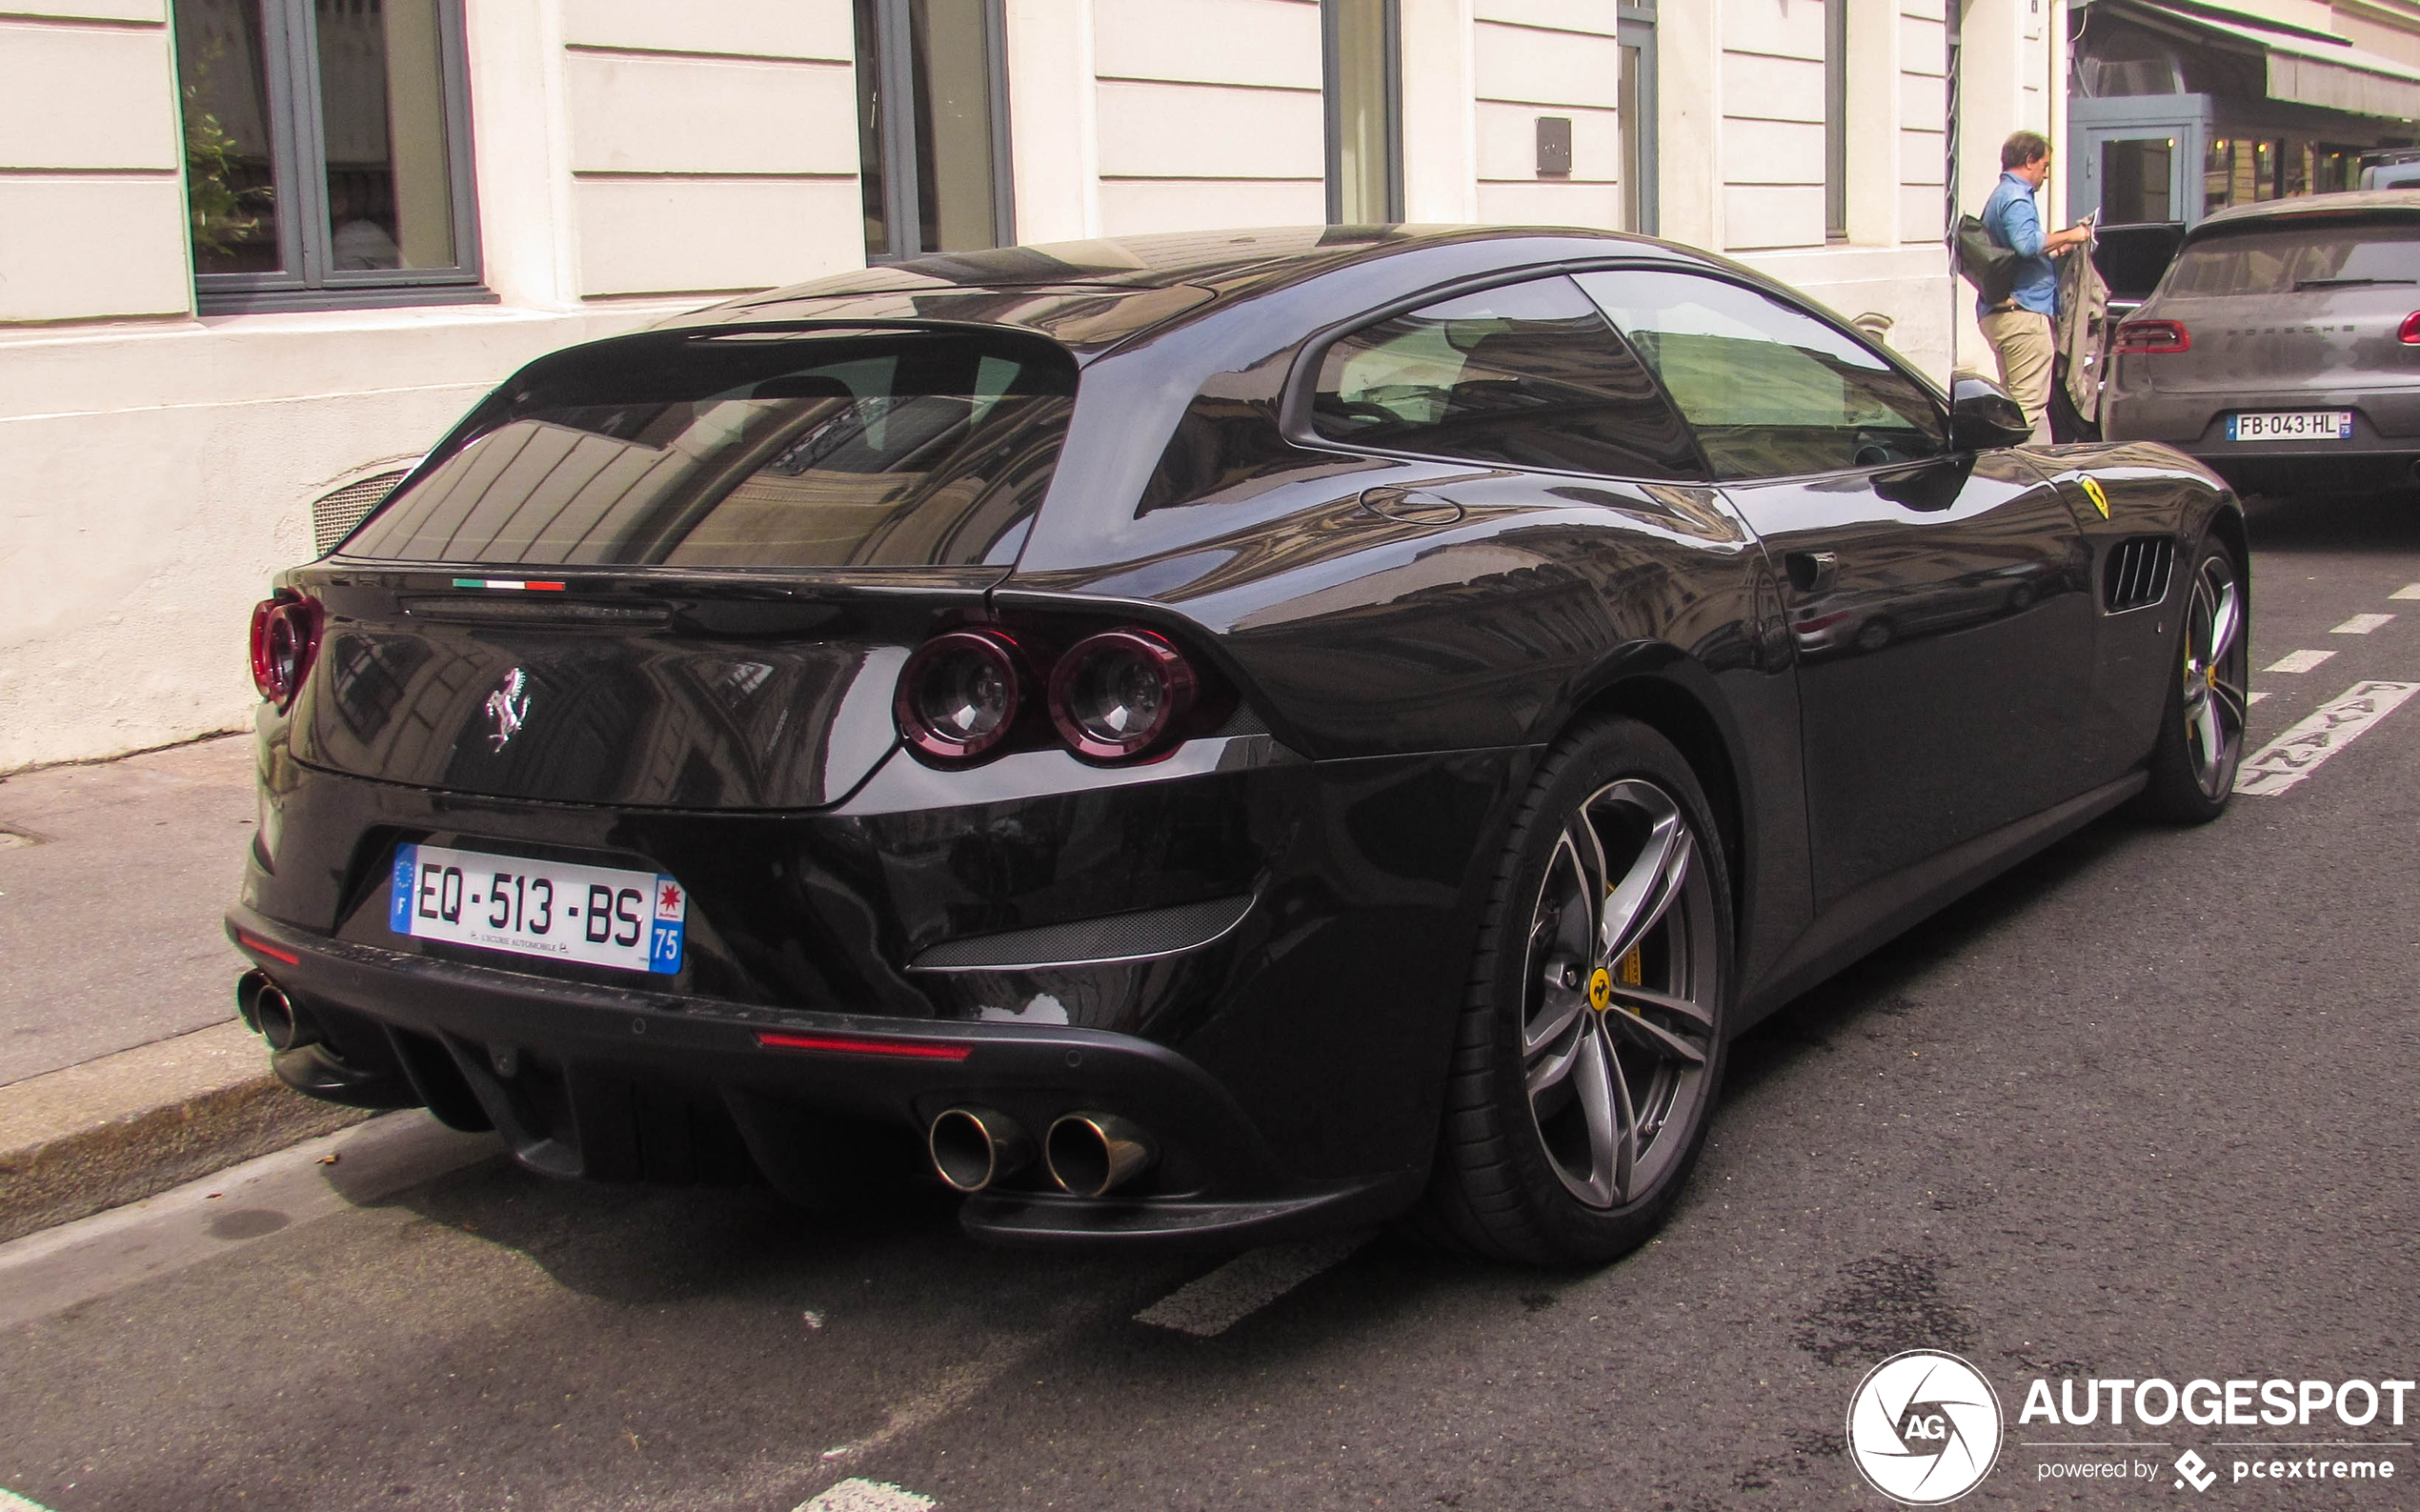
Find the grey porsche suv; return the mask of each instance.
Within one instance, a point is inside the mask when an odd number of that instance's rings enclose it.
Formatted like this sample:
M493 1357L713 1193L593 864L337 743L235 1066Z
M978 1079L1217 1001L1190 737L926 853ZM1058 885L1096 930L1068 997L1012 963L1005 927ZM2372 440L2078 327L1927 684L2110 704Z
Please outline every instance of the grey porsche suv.
M2221 211L2194 226L2157 290L2117 331L2103 421L2108 439L2166 441L2214 469L2241 491L2270 494L2382 488L2420 482L2420 190L2326 193Z

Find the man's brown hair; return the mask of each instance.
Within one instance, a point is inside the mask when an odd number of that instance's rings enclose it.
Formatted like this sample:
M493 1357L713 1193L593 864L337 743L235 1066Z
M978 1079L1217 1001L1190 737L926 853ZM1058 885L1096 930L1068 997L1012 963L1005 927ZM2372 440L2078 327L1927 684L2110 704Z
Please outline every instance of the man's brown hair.
M2018 169L2048 156L2051 145L2043 134L2029 131L2017 131L2007 138L2001 149L2000 161L2004 171Z

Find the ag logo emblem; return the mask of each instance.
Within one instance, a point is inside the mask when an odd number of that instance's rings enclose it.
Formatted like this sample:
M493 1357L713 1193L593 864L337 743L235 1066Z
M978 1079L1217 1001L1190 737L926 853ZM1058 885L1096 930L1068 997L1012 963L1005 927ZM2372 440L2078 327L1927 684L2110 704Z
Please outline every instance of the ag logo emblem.
M529 699L524 670L514 667L487 697L484 710L494 724L488 736L493 751L499 753L521 728L528 715Z
M1850 1458L1865 1480L1886 1496L1908 1505L1930 1506L1953 1502L1974 1488L1993 1467L2001 1446L2003 1420L1996 1396L1987 1381L1963 1359L1937 1350L1913 1350L1891 1357L1869 1372L1853 1394L1845 1429Z

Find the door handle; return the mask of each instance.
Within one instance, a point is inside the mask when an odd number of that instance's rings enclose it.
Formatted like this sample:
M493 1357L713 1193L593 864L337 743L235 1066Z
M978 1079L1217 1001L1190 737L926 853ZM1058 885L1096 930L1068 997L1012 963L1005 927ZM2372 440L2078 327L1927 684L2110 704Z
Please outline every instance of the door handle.
M1407 524L1448 525L1460 522L1466 513L1462 505L1442 495L1420 489L1381 486L1364 490L1359 500L1361 510L1385 519Z
M1836 552L1788 552L1785 556L1785 572L1793 589L1802 595L1819 595L1830 591L1836 583L1839 563Z

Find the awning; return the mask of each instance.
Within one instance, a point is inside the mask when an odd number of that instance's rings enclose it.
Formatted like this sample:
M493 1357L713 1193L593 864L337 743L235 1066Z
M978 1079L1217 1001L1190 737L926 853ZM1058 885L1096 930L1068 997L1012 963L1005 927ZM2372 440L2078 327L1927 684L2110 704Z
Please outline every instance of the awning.
M2266 94L2274 99L2366 115L2403 120L2420 119L2420 68L2300 28L2283 27L2207 4L2170 5L2146 0L2129 0L2125 10L2213 41L2257 47L2266 60Z

